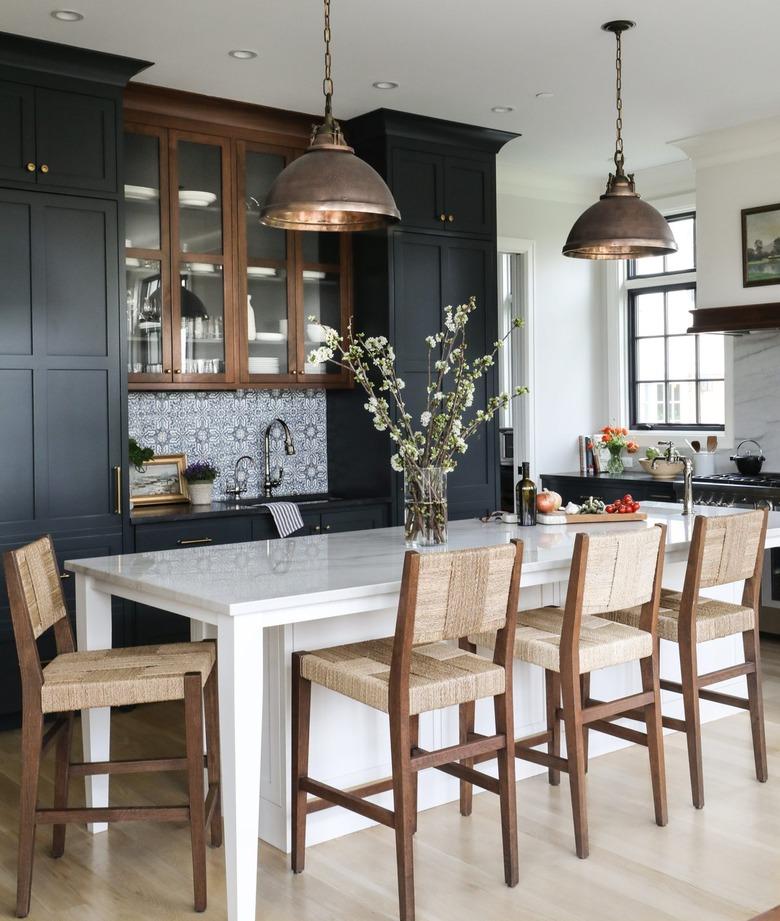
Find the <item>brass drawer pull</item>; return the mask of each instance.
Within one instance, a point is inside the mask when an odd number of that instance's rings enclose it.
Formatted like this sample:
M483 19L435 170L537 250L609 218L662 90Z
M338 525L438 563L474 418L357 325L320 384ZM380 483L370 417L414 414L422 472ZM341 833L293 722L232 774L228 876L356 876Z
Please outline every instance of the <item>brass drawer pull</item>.
M33 162L27 162L26 165L26 170L29 172L35 172L37 167L35 163Z
M177 542L178 545L183 546L200 545L211 544L214 540L208 536L203 538L194 538L190 539L180 538Z
M40 171L45 174L49 172L49 166L46 164L42 164L40 167Z
M122 470L121 466L113 466L114 482L114 514L118 515L122 515Z

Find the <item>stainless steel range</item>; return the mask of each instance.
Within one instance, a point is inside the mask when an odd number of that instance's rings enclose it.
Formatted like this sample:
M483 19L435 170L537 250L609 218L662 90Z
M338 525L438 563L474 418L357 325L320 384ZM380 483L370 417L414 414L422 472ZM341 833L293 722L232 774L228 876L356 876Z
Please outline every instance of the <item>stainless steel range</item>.
M752 476L735 473L725 473L693 478L694 504L741 508L766 508L770 510L780 510L780 473L767 472ZM767 551L762 581L762 605L760 617L760 629L765 633L780 634L780 548ZM676 497L681 501L683 485L675 484Z
M772 510L780 510L780 473L772 473L766 472L751 477L737 473L727 473L693 477L694 503L701 505L742 508L766 508ZM682 483L674 485L678 500L682 499Z

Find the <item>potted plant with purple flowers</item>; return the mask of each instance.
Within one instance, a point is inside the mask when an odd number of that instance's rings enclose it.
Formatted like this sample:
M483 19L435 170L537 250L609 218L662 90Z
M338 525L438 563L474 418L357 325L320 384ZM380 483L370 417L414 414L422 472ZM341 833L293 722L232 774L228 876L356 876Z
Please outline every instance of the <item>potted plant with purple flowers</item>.
M219 469L208 461L197 461L188 465L184 472L184 477L188 483L190 499L193 505L209 505L212 501L214 480L219 476Z

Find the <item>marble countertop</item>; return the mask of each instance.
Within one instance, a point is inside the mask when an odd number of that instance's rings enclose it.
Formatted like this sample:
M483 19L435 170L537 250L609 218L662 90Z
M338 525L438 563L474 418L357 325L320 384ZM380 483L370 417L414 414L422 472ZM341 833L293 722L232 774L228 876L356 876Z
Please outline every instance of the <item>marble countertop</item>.
M312 602L337 601L399 591L405 549L401 527L121 555L65 562L67 569L125 589L153 593L158 597L227 615L276 611ZM561 569L571 559L576 532L600 533L641 528L660 522L667 524L667 553L687 550L693 527L693 517L683 517L679 504L647 502L642 506L648 514L648 521L587 525L539 525L529 528L493 522L484 524L476 520L450 522L447 549L500 545L517 536L524 541L523 575ZM780 512L770 513L767 546L780 546ZM714 517L735 511L710 507L697 507L695 513ZM440 552L442 548L432 548L421 552Z

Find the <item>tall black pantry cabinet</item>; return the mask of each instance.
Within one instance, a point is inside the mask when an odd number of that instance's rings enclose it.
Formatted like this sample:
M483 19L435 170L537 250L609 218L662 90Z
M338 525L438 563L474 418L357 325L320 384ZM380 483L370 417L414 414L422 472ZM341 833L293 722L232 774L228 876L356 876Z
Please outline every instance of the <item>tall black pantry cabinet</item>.
M442 306L464 303L474 294L479 308L468 325L471 357L490 351L497 336L496 201L495 156L515 134L382 109L356 118L344 126L348 142L386 179L401 212L401 223L388 230L353 235L355 328L370 334L388 336L396 349L398 372L405 382L409 410L418 421L426 395L428 351L424 338L442 328ZM394 522L399 522L403 487L400 475L393 474L388 463L392 448L386 435L375 432L364 406L365 396L356 390L327 393L327 410L330 490L339 496L393 495ZM498 446L496 425L490 424L472 442L448 482L449 517L454 520L481 515L499 507ZM497 392L496 373L484 377L473 400L476 408Z
M59 560L121 552L127 525L126 452L126 389L122 313L123 241L120 178L121 92L129 78L148 63L0 33L0 552L51 532ZM20 709L19 677L7 598L0 571L0 724L12 721ZM64 586L73 610L73 580L65 575ZM117 642L122 643L124 623L119 613L115 627Z

